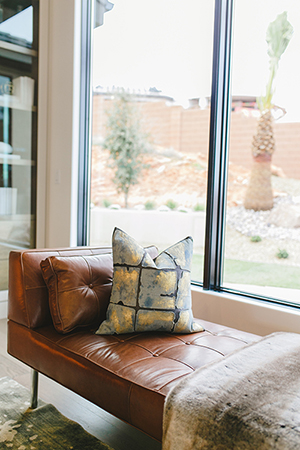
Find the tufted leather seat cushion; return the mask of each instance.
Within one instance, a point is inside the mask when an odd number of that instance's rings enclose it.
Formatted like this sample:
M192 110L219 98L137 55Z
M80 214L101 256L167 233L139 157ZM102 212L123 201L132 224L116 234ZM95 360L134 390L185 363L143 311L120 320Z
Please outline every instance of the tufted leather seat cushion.
M58 334L51 325L35 330L30 330L13 322L9 323L9 352L36 369L59 382L123 420L142 430L154 438L161 440L163 407L165 397L171 388L182 378L197 369L217 360L248 343L258 340L258 336L208 322L195 319L206 328L204 332L180 335L161 333L140 333L112 336L95 335L92 331L75 331L67 335Z

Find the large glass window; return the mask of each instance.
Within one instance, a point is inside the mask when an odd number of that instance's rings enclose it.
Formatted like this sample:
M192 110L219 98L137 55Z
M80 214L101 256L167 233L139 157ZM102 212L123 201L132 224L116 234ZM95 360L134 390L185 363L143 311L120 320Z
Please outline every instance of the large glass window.
M113 226L121 227L143 244L157 243L161 249L189 234L193 236L195 244L192 279L203 283L205 289L244 293L258 298L299 305L300 271L300 169L299 136L300 131L298 74L299 70L299 7L296 0L270 0L246 2L242 0L215 0L215 4L190 0L183 4L176 1L155 2L123 1L115 0L114 4L110 3L101 26L94 31L93 76L93 108L90 243L110 245ZM131 140L132 154L116 164L117 142L120 137ZM122 129L121 123L125 113L132 128ZM121 182L125 175L133 180L131 184Z
M7 290L8 278L8 256L10 251L15 248L23 248L35 246L35 205L36 161L36 113L37 67L37 33L38 1L17 1L19 2L2 1L0 8L0 290Z
M235 6L235 16L233 50L231 131L230 138L226 236L225 241L225 258L223 283L225 287L299 303L300 273L300 150L299 144L300 128L300 114L299 110L300 88L298 81L300 39L299 34L300 24L299 5L297 1L270 0L246 2L237 0Z
M93 109L90 244L95 245L110 245L113 228L117 226L129 233L142 245L155 244L162 250L191 234L194 239L193 279L202 281L204 245L209 129L214 9L213 2L200 2L196 0L189 0L184 3L176 0L159 1L115 0L112 9L105 14L103 25L95 29L93 37ZM116 154L115 146L122 136L126 135L123 148L127 146L126 158Z

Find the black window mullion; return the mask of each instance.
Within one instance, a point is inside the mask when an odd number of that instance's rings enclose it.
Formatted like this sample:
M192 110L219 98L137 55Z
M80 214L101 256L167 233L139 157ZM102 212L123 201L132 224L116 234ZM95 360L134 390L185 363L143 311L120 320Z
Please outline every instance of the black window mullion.
M207 193L206 224L204 270L204 280L203 285L204 289L219 289L221 285L223 260L223 245L224 235L227 165L227 159L229 135L230 108L231 104L230 95L231 38L232 32L232 20L233 0L216 0L215 9L213 62L211 108L210 123L208 180Z
M91 85L92 31L93 2L89 0L82 0L81 37L81 63L80 86L80 112L79 135L79 161L78 184L78 205L77 238L77 245L84 246L88 244L89 240L89 214L90 192L90 165L91 115L91 106L92 102Z

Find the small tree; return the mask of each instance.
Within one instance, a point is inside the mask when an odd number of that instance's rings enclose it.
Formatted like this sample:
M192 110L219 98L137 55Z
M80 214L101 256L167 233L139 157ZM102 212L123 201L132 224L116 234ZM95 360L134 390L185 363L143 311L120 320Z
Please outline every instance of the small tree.
M137 184L140 173L144 165L142 161L142 156L146 149L147 142L144 134L141 130L139 116L131 100L131 96L122 91L116 97L112 108L108 113L108 118L106 126L107 130L107 134L104 143L104 148L109 150L112 161L111 167L115 168L115 175L113 180L117 187L118 192L124 192L125 208L128 208L128 197L131 186Z
M257 132L253 138L252 147L253 164L248 187L245 196L244 205L246 209L263 210L270 210L273 206L273 196L271 180L271 167L272 155L275 149L275 143L273 129L273 123L272 110L274 106L272 102L275 88L274 83L280 60L288 45L293 33L293 28L287 19L287 12L282 12L274 21L270 23L267 30L266 39L268 46L269 65L270 71L265 96L261 96L257 101L260 111L260 116L258 121Z

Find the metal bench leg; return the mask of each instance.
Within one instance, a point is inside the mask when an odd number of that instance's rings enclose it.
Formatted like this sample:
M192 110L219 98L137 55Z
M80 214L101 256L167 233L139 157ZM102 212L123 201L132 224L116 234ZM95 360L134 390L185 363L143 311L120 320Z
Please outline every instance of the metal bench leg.
M32 380L31 399L31 408L34 409L37 407L38 401L38 371L37 371L33 369L32 372Z

